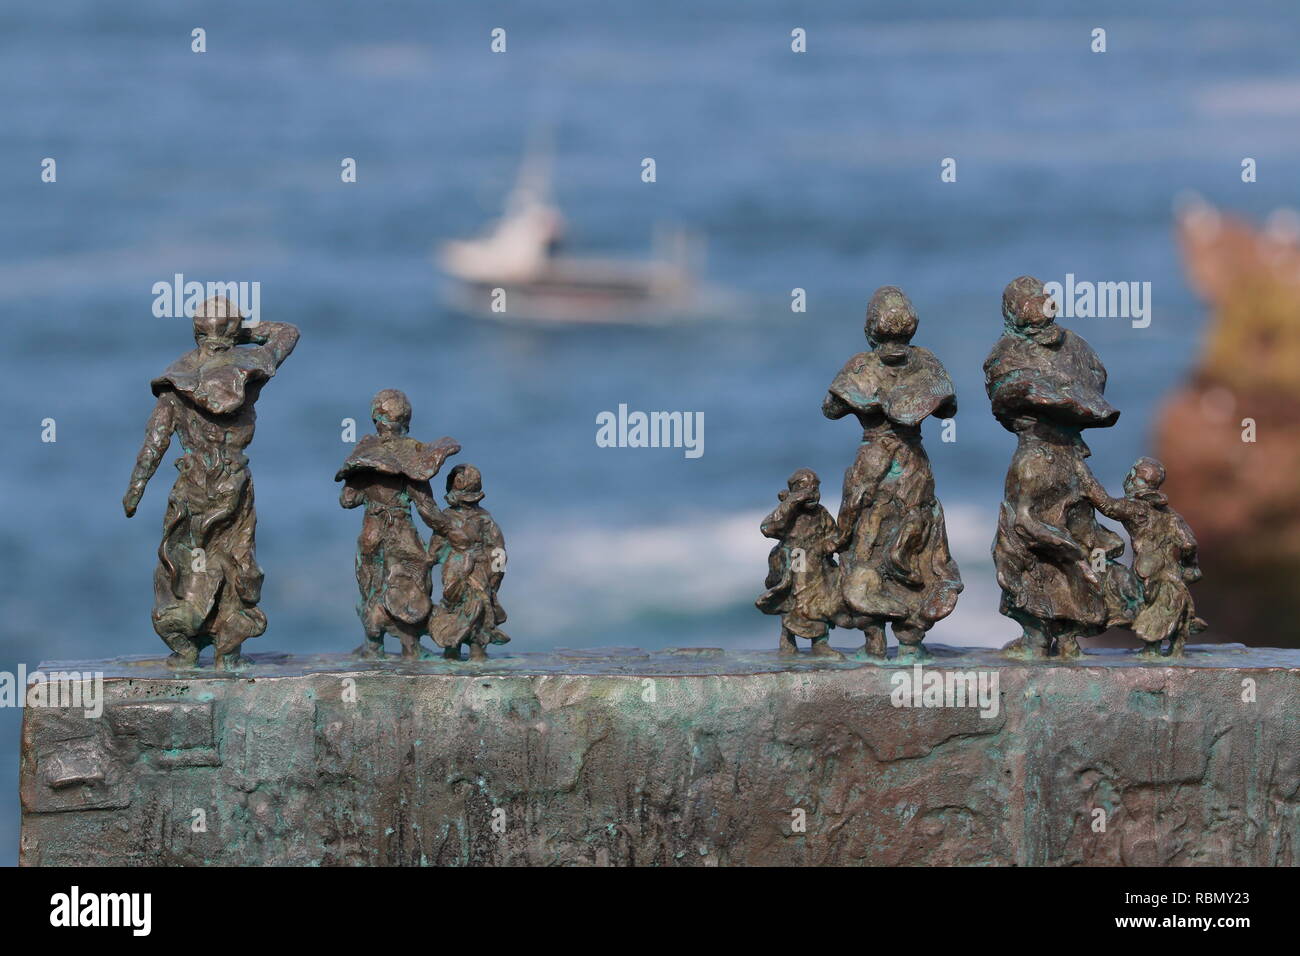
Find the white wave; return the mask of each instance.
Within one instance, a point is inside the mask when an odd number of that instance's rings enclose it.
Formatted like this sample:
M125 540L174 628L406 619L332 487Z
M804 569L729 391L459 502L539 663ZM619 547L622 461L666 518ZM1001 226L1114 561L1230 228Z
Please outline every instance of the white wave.
M761 592L772 542L757 531L765 512L758 509L722 515L708 514L679 518L670 522L614 528L599 526L519 529L510 535L510 567L507 605L535 631L561 633L582 623L595 623L616 636L620 624L656 611L686 614L721 611L752 600ZM958 502L945 509L950 545L967 586L954 614L935 628L931 636L942 643L985 645L1009 640L1010 624L997 613L997 593L989 551L996 519L992 509ZM752 630L755 646L764 643L770 629L755 610ZM838 502L827 500L827 507L834 513Z

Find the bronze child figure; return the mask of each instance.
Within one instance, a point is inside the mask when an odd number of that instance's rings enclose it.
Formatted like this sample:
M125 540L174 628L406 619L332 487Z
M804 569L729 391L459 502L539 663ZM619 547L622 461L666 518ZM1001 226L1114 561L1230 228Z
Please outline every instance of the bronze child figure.
M255 513L252 481L244 451L253 439L256 418L254 406L264 385L296 347L300 332L290 324L266 322L244 328L240 310L224 297L209 298L193 314L195 347L150 383L157 400L122 504L127 517L133 516L175 433L184 451L175 464L179 474L169 496L154 579L153 627L172 652L168 663L178 667L195 667L201 650L213 645L216 669L231 669L241 664L240 649L245 640L263 634L268 620L258 606L264 574L255 559Z
M441 527L441 516L428 483L449 456L458 452L461 446L447 436L429 445L408 436L412 410L406 395L397 389L385 389L376 394L370 406L376 433L363 437L334 478L344 482L339 504L348 509L364 506L365 512L357 547L356 572L360 595L357 608L367 640L354 652L361 657L384 657L384 636L389 633L400 640L403 658L426 658L434 656L419 644L431 610L431 560L410 516L412 503L428 526Z
M952 418L958 408L951 379L939 360L927 349L909 344L918 327L916 311L899 288L887 285L877 290L867 306L865 333L871 349L852 356L834 379L821 409L830 420L854 415L863 432L854 462L846 471L838 520L842 593L847 612L857 618L866 638L862 653L882 659L886 654L885 623L890 622L899 644L899 659L922 658L924 633L953 610L964 584L949 550L943 509L936 495L930 462L922 444L921 425L926 417Z
M1182 656L1186 638L1207 629L1205 621L1196 616L1188 585L1200 579L1196 541L1189 527L1179 514L1169 507L1167 497L1159 490L1165 479L1164 466L1155 458L1143 457L1136 461L1124 481L1125 498L1113 500L1103 513L1122 522L1131 537L1134 552L1133 569L1141 585L1142 603L1130 627L1144 643L1143 655L1158 656L1167 640L1167 656Z
M812 640L811 654L842 659L843 654L831 647L828 641L829 628L836 626L853 626L842 611L840 570L834 557L839 538L835 521L820 501L819 477L811 469L799 468L788 479L788 489L778 493L779 504L761 523L762 534L779 542L771 549L765 592L754 602L763 613L782 615L778 650L781 655L797 654L796 637Z
M478 504L484 498L480 471L473 465L459 464L448 474L446 500L448 507L441 512L429 543L429 552L435 562L442 564L442 598L429 617L428 632L435 643L444 648L444 657L459 660L461 645L469 644L471 661L485 661L487 644L505 644L511 639L498 627L508 619L497 597L504 576L506 556L502 532L490 514Z

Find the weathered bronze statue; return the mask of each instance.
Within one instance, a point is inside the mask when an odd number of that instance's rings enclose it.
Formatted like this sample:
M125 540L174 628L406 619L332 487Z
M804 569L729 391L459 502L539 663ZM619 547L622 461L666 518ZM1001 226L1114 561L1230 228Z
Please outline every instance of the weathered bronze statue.
M430 528L443 526L442 515L435 503L429 482L449 456L458 452L461 446L448 436L426 445L407 435L413 409L404 393L395 389L383 389L373 398L370 411L377 433L363 437L334 478L344 482L339 504L348 509L364 506L365 512L357 547L356 571L360 594L357 610L367 639L355 652L362 657L384 657L384 636L389 633L400 640L403 658L428 658L434 656L419 644L431 611L431 568L433 561L416 531L411 514L412 503Z
M254 558L255 513L252 481L244 451L255 434L255 403L262 388L295 348L300 333L293 325L266 322L245 329L238 307L222 296L204 301L192 317L196 348L178 360L150 384L157 401L123 501L126 516L132 517L174 434L178 435L184 452L175 464L179 473L169 497L154 579L155 602L152 617L154 629L173 651L169 661L177 667L196 667L199 651L212 644L218 670L239 665L241 643L266 631L266 616L258 607L264 574Z
M1120 414L1103 397L1107 371L1084 339L1055 323L1056 305L1036 278L1020 276L1006 287L1003 297L1004 331L984 364L986 387L996 419L1017 436L1018 443L1006 478L993 555L1002 596L1000 611L1021 625L1023 635L1007 646L1008 652L1031 657L1079 655L1078 637L1095 635L1112 626L1127 626L1133 622L1140 596L1131 571L1117 561L1124 548L1121 537L1097 523L1094 508L1109 509L1111 500L1084 463L1090 452L1081 435L1083 429L1113 426Z
M459 660L461 645L469 644L471 661L486 660L486 645L507 643L511 638L498 627L508 618L497 597L506 567L506 554L502 532L490 514L478 504L484 497L480 471L471 464L458 464L448 473L445 499L448 507L439 513L429 545L429 552L434 561L442 564L442 599L429 617L428 634L442 648L446 658Z
M778 541L769 554L769 570L765 583L766 590L755 603L764 614L781 614L781 629L778 648L782 655L797 654L796 637L812 640L811 652L815 655L836 658L844 657L827 642L831 626L853 627L844 610L840 569L834 557L840 538L835 521L820 501L820 480L813 470L801 467L788 478L788 489L778 493L779 505L761 523L761 533Z
M1102 511L1109 517L1122 521L1133 543L1133 570L1140 585L1142 603L1130 627L1144 643L1143 653L1148 656L1160 656L1165 642L1164 655L1181 657L1187 638L1206 629L1206 622L1197 616L1188 585L1200 579L1196 540L1183 518L1169 507L1167 497L1159 490L1165 479L1165 467L1155 458L1143 457L1134 464L1124 481L1125 498L1113 500Z
M852 357L832 382L821 410L831 420L854 414L864 432L854 463L846 471L838 520L843 602L865 634L864 655L881 658L886 655L885 622L891 622L901 659L922 657L924 633L953 611L963 585L948 546L943 510L937 498L930 463L922 444L920 424L928 417L952 418L958 408L951 379L938 359L927 349L909 344L919 325L914 308L900 289L887 285L877 290L867 308L865 332L871 348Z

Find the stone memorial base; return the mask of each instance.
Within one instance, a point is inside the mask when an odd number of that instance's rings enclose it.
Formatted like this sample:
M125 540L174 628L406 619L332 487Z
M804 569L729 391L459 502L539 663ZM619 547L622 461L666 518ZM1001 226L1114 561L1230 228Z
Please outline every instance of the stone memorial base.
M82 708L27 707L23 725L21 862L26 865L502 864L735 865L1146 864L1295 865L1300 845L1300 652L1224 646L1191 647L1185 660L1142 664L1133 651L1100 652L1071 663L1018 663L991 651L936 647L926 666L779 658L774 651L600 649L499 655L485 664L365 662L342 655L299 657L263 654L243 673L171 672L157 659L49 664L42 671L104 672L102 716L87 716Z

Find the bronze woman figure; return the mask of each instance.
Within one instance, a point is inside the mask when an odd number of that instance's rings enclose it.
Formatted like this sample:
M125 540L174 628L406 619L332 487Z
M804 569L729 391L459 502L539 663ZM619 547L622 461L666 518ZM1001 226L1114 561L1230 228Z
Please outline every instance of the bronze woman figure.
M915 309L900 289L888 285L877 290L867 308L865 332L871 348L852 357L832 382L821 410L831 420L853 414L862 428L862 440L854 462L846 472L838 521L844 601L865 634L864 654L885 657L885 623L891 621L901 658L924 656L923 637L933 624L952 612L963 585L948 546L943 510L937 498L929 460L922 445L920 425L926 417L952 418L958 409L948 372L930 351L910 344L918 325Z

